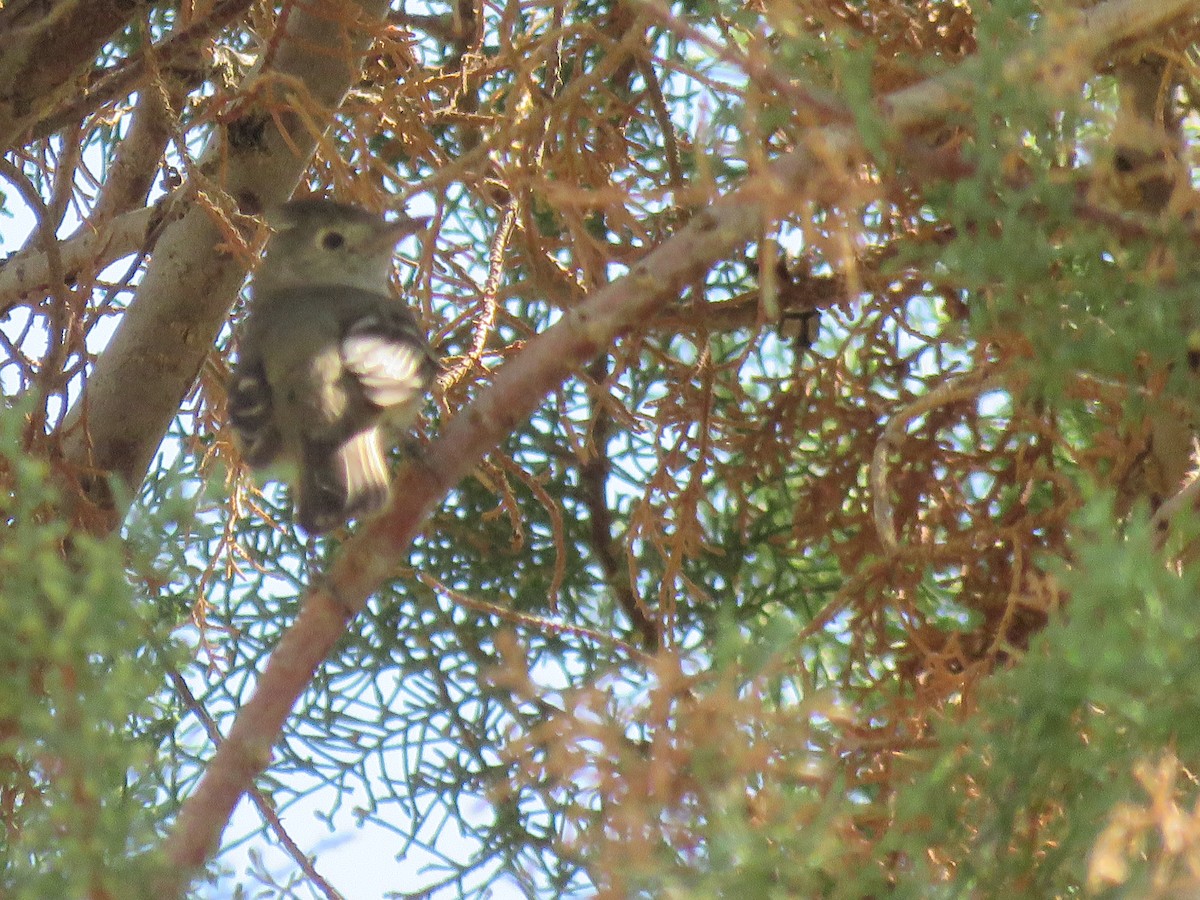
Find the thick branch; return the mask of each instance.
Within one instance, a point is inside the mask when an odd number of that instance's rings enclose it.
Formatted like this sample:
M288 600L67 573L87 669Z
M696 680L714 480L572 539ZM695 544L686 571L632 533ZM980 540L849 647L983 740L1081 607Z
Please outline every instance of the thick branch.
M189 23L156 45L150 45L111 68L89 73L87 79L54 104L42 104L38 117L23 127L25 140L36 140L54 133L69 123L78 121L102 105L116 100L144 87L148 66L167 73L174 79L191 82L203 76L206 67L199 49L211 34L239 19L250 5L250 0L218 0L203 18Z
M1173 106L1174 87L1181 74L1169 59L1155 55L1123 63L1115 68L1119 92L1118 118L1113 134L1113 174L1118 202L1151 221L1158 221L1181 192L1193 192L1188 166L1183 157L1182 121ZM1136 499L1146 498L1154 509L1185 485L1193 465L1195 422L1192 417L1181 417L1157 402L1149 410L1150 434L1144 463L1123 486L1121 508ZM1180 324L1190 333L1195 329L1194 316Z
M135 297L105 353L99 358L82 396L65 423L64 453L71 463L117 476L133 491L141 481L158 446L212 346L247 272L250 256L230 249L240 240L231 225L219 229L213 213L199 202L163 231ZM356 77L373 28L387 10L387 0L323 0L285 7L285 30L273 54L249 76L242 95L253 99L227 113L199 163L200 184L189 185L228 216L231 196L243 213L252 214L289 197L308 165L319 135L306 125L315 120L324 128ZM93 486L93 499L103 507L113 506L99 478ZM218 182L226 198L211 196L211 182ZM304 118L290 110L301 107Z
M12 147L21 133L37 121L62 98L74 92L73 81L85 72L101 49L144 10L154 6L151 2L129 2L121 0L58 0L52 4L29 2L12 3L0 8L0 37L5 51L0 56L0 148Z
M112 163L105 175L103 187L88 223L102 223L120 214L145 205L173 131L178 127L176 111L187 94L174 77L168 76L141 92L126 136L117 146Z
M583 367L620 334L673 298L678 288L757 232L766 208L763 197L772 195L769 208L780 215L802 200L821 177L821 159L841 156L855 141L854 133L843 125L811 130L802 148L774 162L764 174L701 212L624 277L591 294L498 371L495 382L448 424L420 467L412 467L400 477L391 509L348 542L325 580L310 591L299 617L275 651L252 699L240 711L229 736L214 757L194 795L185 802L165 849L175 868L160 896L177 896L185 879L213 853L235 804L270 761L270 750L293 706L366 598L393 574L393 561L401 558L432 508L572 372ZM1200 0L1164 0L1152 5L1139 0L1111 0L1077 16L1077 26L1034 44L1005 67L1004 77L1026 79L1044 76L1046 69L1093 59L1118 43L1200 8ZM979 70L969 63L943 77L889 95L879 108L892 133L928 124L970 103ZM822 153L809 154L807 146L821 147Z

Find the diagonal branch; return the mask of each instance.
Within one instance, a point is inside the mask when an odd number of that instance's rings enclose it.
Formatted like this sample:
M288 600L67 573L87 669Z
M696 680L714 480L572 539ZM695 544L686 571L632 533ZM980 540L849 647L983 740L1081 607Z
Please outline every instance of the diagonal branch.
M142 250L148 250L166 219L171 217L178 195L170 194L149 207L141 208L101 223L98 228L83 227L71 237L58 243L57 250L64 276L71 280L83 269L101 269L117 260ZM39 246L15 255L0 265L0 317L22 303L32 294L54 289L50 254Z
M684 227L620 279L596 291L552 327L529 342L522 353L497 370L496 381L449 423L420 466L412 466L399 477L392 508L348 542L325 579L310 590L298 619L282 639L261 678L255 694L242 710L193 795L185 802L164 850L174 867L158 896L173 896L214 851L236 803L269 764L271 750L291 710L317 670L371 594L394 573L394 560L401 558L433 507L571 373L583 367L618 336L670 300L679 288L756 233L768 208L780 214L801 203L822 177L822 159L845 152L855 144L855 133L848 127L837 125L810 130L801 148L775 161L758 177L698 213ZM1005 66L1002 77L1027 79L1062 73L1078 63L1093 61L1119 43L1158 28L1200 8L1200 0L1162 0L1154 5L1138 0L1112 0L1075 15L1073 25L1035 39ZM944 75L889 95L878 105L883 124L894 134L935 122L967 105L983 76L977 65L970 61Z
M344 900L343 895L316 870L315 866L287 831L273 805L263 792L255 789L250 792L252 801L276 838L306 877L329 900ZM223 739L216 722L192 691L183 676L173 669L169 674L172 685L185 704L197 718L212 744L219 747Z
M111 41L143 10L153 5L146 2L133 3L116 0L59 0L53 4L18 2L0 6L0 36L5 50L0 57L0 149L12 148L21 134L75 90L74 79L82 74L107 42Z
M157 45L148 44L142 49L109 69L91 73L83 87L76 86L58 107L48 106L40 110L40 117L29 124L26 135L28 139L40 139L56 132L67 124L79 120L106 103L112 102L145 87L148 68L169 71L174 78L203 71L203 62L195 57L196 47L209 35L241 18L250 6L250 0L218 0L203 18L189 22Z

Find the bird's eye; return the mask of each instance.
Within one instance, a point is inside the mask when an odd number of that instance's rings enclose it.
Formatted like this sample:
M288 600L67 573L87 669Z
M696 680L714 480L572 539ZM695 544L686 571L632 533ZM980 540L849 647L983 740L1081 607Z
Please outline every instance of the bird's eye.
M343 246L345 242L345 238L343 234L337 231L325 231L320 238L320 243L323 248L329 250L336 250Z

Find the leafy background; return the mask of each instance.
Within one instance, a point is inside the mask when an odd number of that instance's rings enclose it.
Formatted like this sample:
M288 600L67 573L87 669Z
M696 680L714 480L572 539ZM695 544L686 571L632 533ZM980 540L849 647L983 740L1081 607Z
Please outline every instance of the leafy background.
M1083 49L1088 26L1071 3L817 0L763 4L527 2L392 7L331 1L308 10L291 3L96 5L110 31L80 38L77 69L28 85L1 65L4 202L0 384L3 491L0 782L4 882L13 898L152 896L190 819L178 816L299 610L358 539L346 531L312 543L295 529L287 486L251 479L230 440L223 392L243 301L212 287L212 348L181 323L130 350L127 319L174 301L146 267L194 258L194 277L240 284L266 234L253 216L272 191L237 166L291 160L303 191L432 216L429 232L401 247L395 290L418 309L444 367L421 424L396 452L406 478L440 465L439 434L511 364L546 351L534 339L635 270L670 238L722 203L755 203L761 214L723 258L694 258L689 280L645 286L662 301L559 382L444 498L403 551L380 560L389 575L308 683L281 734L255 749L266 769L191 892L198 896L870 896L1182 896L1197 888L1195 525L1190 450L1195 391L1195 21L1182 15ZM137 368L192 353L198 370L145 471L110 438L146 391L175 409L170 386ZM78 2L0 7L14 61L54 46ZM360 67L338 104L319 101L317 68L345 59ZM946 84L920 127L895 128L888 108ZM288 36L306 14L363 44L303 45ZM784 184L771 164L791 154L812 159L802 184ZM326 877L322 856L337 851L360 873ZM115 371L116 406L87 402Z

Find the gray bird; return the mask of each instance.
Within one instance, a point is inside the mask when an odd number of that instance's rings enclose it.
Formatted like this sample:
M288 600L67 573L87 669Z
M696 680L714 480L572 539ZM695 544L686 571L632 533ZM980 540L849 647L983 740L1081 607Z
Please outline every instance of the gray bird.
M389 276L395 243L424 227L425 221L402 216L389 222L356 206L315 198L289 202L267 217L276 233L270 240L250 289L252 298L229 391L229 412L245 461L256 469L282 459L297 463L298 521L304 530L313 535L379 511L389 499L390 477L384 454L383 429L404 429L413 423L438 366L411 310L389 292Z

